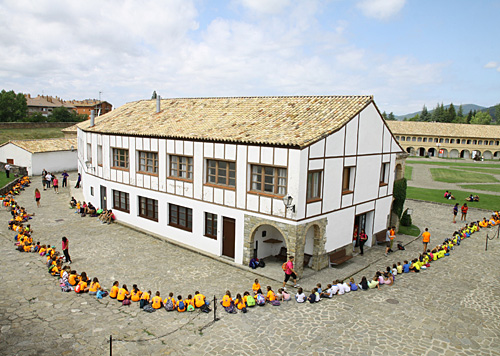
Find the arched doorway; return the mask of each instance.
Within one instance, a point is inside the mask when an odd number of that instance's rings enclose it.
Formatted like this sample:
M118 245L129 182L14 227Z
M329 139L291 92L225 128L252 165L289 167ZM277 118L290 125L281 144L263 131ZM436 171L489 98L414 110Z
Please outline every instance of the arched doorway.
M473 150L472 153L472 159L475 160L480 160L481 158L481 151L477 150Z
M500 156L500 151L496 151L494 154L494 158L499 158Z
M443 158L448 158L448 150L444 148L442 148L439 150L438 157Z
M397 164L395 170L395 180L397 180L403 178L403 171L402 166L401 164Z
M267 224L261 224L256 227L251 234L250 239L250 246L252 250L251 257L261 259L272 256L281 256L277 258L286 259L287 257L287 241L280 229L274 226Z
M460 153L457 149L453 149L450 151L449 158L458 158L460 157Z
M414 156L415 154L415 149L412 147L407 147L406 151L411 155L409 156Z
M417 155L422 157L425 156L426 151L425 148L421 147L422 148L419 148L417 152L419 153Z
M460 158L469 159L470 157L470 151L465 149L460 152Z
M491 160L493 157L493 155L491 151L484 151L483 154L484 159L489 160Z
M435 157L436 155L436 149L434 148L429 148L428 153L429 156L431 157Z

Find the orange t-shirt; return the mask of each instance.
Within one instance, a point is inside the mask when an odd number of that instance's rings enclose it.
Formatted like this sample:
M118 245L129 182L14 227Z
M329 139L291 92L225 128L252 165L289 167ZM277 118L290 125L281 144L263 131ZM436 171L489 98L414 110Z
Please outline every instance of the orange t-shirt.
M142 298L140 298L142 294L143 293L139 290L137 290L137 292L132 291L131 294L131 300L135 302L139 301Z
M119 290L120 289L116 286L112 286L112 287L110 291L110 295L109 293L110 298L116 298Z
M152 298L152 306L154 309L158 309L161 308L162 298L160 296L156 296Z
M261 287L259 283L253 283L252 290L256 293Z
M430 242L430 238L431 234L427 231L426 231L422 234L423 240L424 243L428 243Z
M276 299L275 294L271 289L270 291L268 291L267 295L267 299L270 301L274 301Z
M120 288L118 292L117 299L118 301L122 301L126 298L124 297L129 294L127 290L124 288Z

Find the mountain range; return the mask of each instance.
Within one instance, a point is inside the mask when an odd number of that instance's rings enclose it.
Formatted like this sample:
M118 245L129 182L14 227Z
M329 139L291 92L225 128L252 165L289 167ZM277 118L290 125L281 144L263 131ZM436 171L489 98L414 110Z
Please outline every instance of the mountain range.
M475 104L463 104L462 107L463 114L466 115L471 111L488 111L493 118L494 116L495 110L495 106L487 107L480 106ZM396 120L402 121L402 120L413 117L418 114L420 115L422 111L417 111L419 112L415 112L402 115L395 115ZM455 110L458 110L459 105L454 104L455 108ZM450 105L445 105L444 108L448 109ZM431 113L435 110L431 110L428 108L429 113Z

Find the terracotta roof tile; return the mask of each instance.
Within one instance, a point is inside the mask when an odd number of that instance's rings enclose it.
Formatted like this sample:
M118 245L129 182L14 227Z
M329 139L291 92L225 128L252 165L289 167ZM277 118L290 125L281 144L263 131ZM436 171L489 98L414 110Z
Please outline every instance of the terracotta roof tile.
M68 151L72 149L77 149L77 139L75 138L68 139L62 138L57 139L50 139L28 140L12 140L7 142L0 146L1 147L10 143L11 143L32 153L52 152L57 151Z
M394 135L402 135L425 136L441 137L462 138L466 137L471 138L477 138L498 139L500 136L500 125L482 125L460 124L449 123L427 122L401 121L385 121Z

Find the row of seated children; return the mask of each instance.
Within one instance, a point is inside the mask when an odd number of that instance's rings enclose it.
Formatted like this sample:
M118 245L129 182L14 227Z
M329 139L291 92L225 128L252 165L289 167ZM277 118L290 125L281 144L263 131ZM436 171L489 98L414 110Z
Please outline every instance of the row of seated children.
M482 221L479 221L478 225L482 228L486 228L495 226L499 224L500 224L500 219L497 215L493 214L488 220L485 216Z
M4 196L0 197L0 200L4 200L6 198L10 196L11 197L15 195L19 195L21 192L25 190L25 188L29 186L30 182L30 181L29 177L25 176L22 177L15 180L15 183L6 194L6 196Z
M107 210L108 209L98 209L93 206L91 202L87 203L85 201L82 203L78 201L78 203L73 196L70 201L70 207L76 209L74 213L79 213L83 217L87 216L94 217L98 217L100 222L110 224L116 219L114 214L111 209Z
M267 286L266 293L263 293L257 278L252 286L253 296L250 292L246 291L242 295L238 292L233 300L230 290L227 290L220 303L227 313L235 314L238 310L243 313L246 313L248 309L257 306L265 306L266 304L270 304L274 306L278 306L283 302L291 300L291 295L283 288L279 288L277 292L274 292L271 286Z

